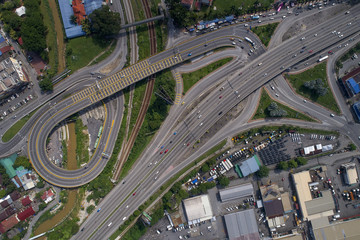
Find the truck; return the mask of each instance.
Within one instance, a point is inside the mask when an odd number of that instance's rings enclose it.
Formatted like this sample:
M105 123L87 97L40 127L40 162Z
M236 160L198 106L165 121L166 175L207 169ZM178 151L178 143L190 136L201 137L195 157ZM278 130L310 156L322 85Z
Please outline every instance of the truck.
M247 37L243 38L248 42L253 46L254 46L254 42L249 38Z
M318 59L318 62L321 62L327 59L328 57L328 55L325 56Z
M352 191L348 192L350 193L350 196L351 200L354 200L354 196Z
M233 166L233 165L228 159L226 160L230 167L230 170Z
M224 159L223 162L224 165L227 166L227 170L228 172L231 168L231 165L229 164L227 159Z
M225 160L223 160L223 162L221 162L222 165L225 169L227 171L229 170L229 166L228 168L227 164L223 163L227 161Z

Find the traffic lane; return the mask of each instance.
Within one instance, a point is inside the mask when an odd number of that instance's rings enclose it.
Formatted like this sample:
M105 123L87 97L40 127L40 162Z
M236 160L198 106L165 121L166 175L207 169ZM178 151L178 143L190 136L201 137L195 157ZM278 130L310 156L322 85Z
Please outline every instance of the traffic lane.
M42 159L43 164L56 174L60 174L64 177L73 177L75 173L76 174L84 173L85 168L72 171L64 170L66 169L61 169L57 167L47 160L47 158L45 150L45 145L42 149L42 147L38 148L40 156L43 160ZM67 117L71 115L75 112L77 111L76 106L73 106L66 110L68 111L63 111L54 116L58 117L52 120L54 124L58 119L62 119ZM52 130L52 124L47 124L42 131L42 135L40 137L39 142L45 142L49 132ZM35 160L38 160L36 154L34 157L34 151L30 150L30 153L33 153L31 159L34 160L33 162L37 168L37 169L41 168L41 163ZM90 161L88 165L89 166L93 167L95 165L95 161ZM31 149L36 149L34 145L37 141L30 141L34 144L29 148ZM108 132L108 128L105 128L103 133L105 137ZM38 126L41 128L43 123L40 119ZM50 118L50 116L55 112L50 112L50 115L44 116L46 118ZM34 129L35 133L38 129ZM100 166L104 164L100 162ZM106 163L106 160L101 161ZM64 179L59 180L64 182ZM68 103L62 103L66 105ZM96 153L94 156L98 156ZM54 181L53 177L51 181Z

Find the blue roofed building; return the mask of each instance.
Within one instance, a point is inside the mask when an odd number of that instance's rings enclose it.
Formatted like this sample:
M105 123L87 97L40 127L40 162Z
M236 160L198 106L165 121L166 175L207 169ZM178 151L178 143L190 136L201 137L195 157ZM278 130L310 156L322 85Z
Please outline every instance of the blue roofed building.
M353 79L355 78L351 78L346 81L346 82L349 88L354 95L358 94L360 92L360 88L359 83L358 83Z
M357 102L353 105L353 109L358 119L359 122L360 120L360 101L358 102Z
M254 155L254 156L246 160L239 165L239 170L240 168L241 176L239 173L239 177L245 177L251 174L256 172L260 169L260 165L261 165L257 156L258 155Z
M83 18L102 6L102 0L85 0L80 3L77 1L74 2L70 0L58 0L59 4L61 13L66 36L68 38L74 38L85 35L85 33L82 29L81 25L74 24L71 20L71 16L74 15L74 7L76 11L76 15L79 19L79 17ZM85 8L85 16L83 16L81 12L84 10L80 11L78 10L83 7L79 6L84 4L83 8ZM75 6L72 5L75 4Z

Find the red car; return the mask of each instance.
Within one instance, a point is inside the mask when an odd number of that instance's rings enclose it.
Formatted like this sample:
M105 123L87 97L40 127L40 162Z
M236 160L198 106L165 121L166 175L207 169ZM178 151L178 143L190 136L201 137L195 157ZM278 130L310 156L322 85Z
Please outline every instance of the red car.
M164 152L162 151L159 153L162 154Z
M187 146L191 145L189 144L191 143L187 143Z
M135 192L131 195L135 196L136 192Z
M312 53L313 51L314 50L310 50L309 53Z
M333 52L331 51L329 51L328 54L333 54Z
M168 149L166 149L164 153L166 154L168 151Z
M219 96L219 99L223 98L221 97L223 96Z

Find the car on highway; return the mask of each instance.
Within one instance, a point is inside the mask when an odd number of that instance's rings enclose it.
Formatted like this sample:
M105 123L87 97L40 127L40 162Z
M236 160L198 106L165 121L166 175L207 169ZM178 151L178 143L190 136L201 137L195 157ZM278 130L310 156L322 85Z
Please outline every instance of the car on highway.
M101 208L100 208L96 211L99 212L100 212Z
M168 151L168 150L167 148L164 153L165 155Z
M127 217L125 217L121 220L125 221Z
M223 96L219 96L219 99L223 98L221 97Z
M346 11L345 14L349 14L350 12L351 11Z
M331 118L332 117L336 116L334 114L330 114Z
M201 122L199 126L202 126L204 124L202 123Z
M112 223L111 221L108 225L109 228L112 224Z
M134 196L136 195L136 192L135 192L131 195Z
M176 135L177 133L178 132L174 132L173 135Z
M317 37L318 36L317 32L315 35L314 33L314 37Z
M309 53L312 53L313 51L314 50L309 50Z
M304 101L303 99L304 103L307 103L307 100L304 99Z
M234 42L232 42L232 45L236 45L236 43Z
M191 143L187 143L187 146L191 145L189 144Z
M220 111L218 115L220 115L224 112L221 111L221 113Z
M280 96L276 93L275 96L278 97Z
M333 52L331 51L329 51L328 54L333 54Z
M192 56L192 53L189 53L188 56Z
M162 151L159 153L162 154L164 152Z

